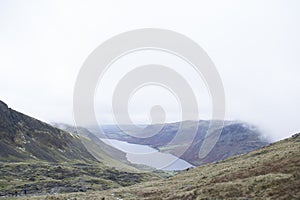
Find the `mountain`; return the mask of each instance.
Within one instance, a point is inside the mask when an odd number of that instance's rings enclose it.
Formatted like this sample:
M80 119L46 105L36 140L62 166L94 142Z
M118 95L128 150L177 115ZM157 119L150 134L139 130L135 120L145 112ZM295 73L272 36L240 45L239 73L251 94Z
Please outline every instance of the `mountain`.
M77 135L74 135L56 128L52 126L16 111L8 107L4 102L0 101L0 139L1 137L0 146L0 161L22 161L30 159L31 160L38 160L54 162L73 160L79 160L89 162L95 162L96 160L87 150Z
M19 195L40 195L47 194L77 192L106 190L107 189L131 185L145 181L159 178L156 174L145 173L133 167L112 158L102 150L101 143L97 143L97 141L80 135L76 133L67 132L16 111L8 107L4 102L0 101L0 197L6 197ZM92 146L93 152L91 152L86 148L86 144ZM117 152L110 149L112 154Z
M270 143L262 137L262 133L254 126L244 122L234 121L225 121L220 137L218 141L210 153L203 159L199 159L199 150L202 145L208 129L210 125L210 121L202 120L198 123L198 130L191 144L186 143L184 134L177 144L169 145L173 138L175 137L180 124L187 135L197 124L197 122L193 121L185 121L181 123L166 123L163 127L157 134L148 138L139 138L131 136L127 134L134 130L132 126L123 126L125 133L116 126L112 125L103 126L103 131L99 135L105 134L107 138L126 141L130 143L148 145L161 151L170 153L176 155L176 151L184 146L188 146L188 147L184 154L179 157L196 166L219 161L229 157L246 153L262 147ZM145 130L145 134L151 133L151 131L156 130L159 125L150 125ZM90 126L90 130L97 134L98 132ZM219 130L215 128L213 134Z
M184 171L170 178L142 183L134 186L98 192L92 194L82 193L56 197L58 200L66 198L87 199L93 198L106 199L187 199L259 199L300 199L300 134L297 134L292 137L269 145L249 153L224 160L217 163L213 163Z
M127 159L126 157L126 153L115 148L105 143L98 137L87 129L83 127L77 127L62 123L53 123L53 126L74 134L78 134L81 140L88 149L89 151L92 155L103 163L107 165L112 166L119 169L132 171L133 170L139 169L143 170L146 169L149 171L151 170L155 171L154 167L153 169L148 166L130 163ZM164 176L163 172L158 172L157 170L157 173L162 173Z
M255 127L246 123L242 122L227 122L223 128L220 137L218 141L209 154L205 158L201 159L197 156L204 139L204 135L201 131L197 134L195 139L192 144L188 149L182 156L183 159L185 159L198 166L209 163L216 162L226 159L233 156L238 155L244 154L255 150L265 146L269 144L268 140L262 137L262 133Z
M101 140L87 129L82 127L77 127L66 124L60 123L53 123L54 126L73 134L76 134L80 136L81 140L85 145L86 147L88 146L89 151L92 155L100 160L103 160L104 162L108 161L110 164L113 160L113 158L118 158L118 160L125 162L129 164L129 163L126 158L126 153L123 152L119 150L108 145ZM90 146L92 144L88 141L91 141L99 147Z

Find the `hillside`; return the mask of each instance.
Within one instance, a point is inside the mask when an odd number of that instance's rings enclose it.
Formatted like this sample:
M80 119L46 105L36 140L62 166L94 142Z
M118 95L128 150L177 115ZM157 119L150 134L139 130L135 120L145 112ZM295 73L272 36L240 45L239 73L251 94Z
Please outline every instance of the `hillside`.
M137 171L137 169L145 170L146 169L149 171L155 170L154 168L150 168L149 166L134 164L128 161L126 157L126 153L115 148L105 143L94 134L87 129L82 127L77 127L66 124L60 123L53 123L54 126L71 133L76 134L79 136L82 142L91 154L96 158L106 165L114 167L118 169L130 171ZM158 173L162 173L164 172L160 172L156 171Z
M73 192L102 190L130 185L153 179L158 179L157 175L144 173L131 166L113 159L108 155L103 152L99 144L88 138L81 137L80 135L61 130L50 125L11 109L4 103L0 101L0 197L6 196L24 195L26 190L27 195L36 195ZM87 150L85 146L87 144L94 147L96 154Z
M39 197L36 199L63 199L70 198L95 200L100 199L110 200L111 199L171 199L239 199L300 199L300 134L297 134L292 137L243 155L233 157L218 163L209 164L182 172L170 178L162 180L146 182L133 186L99 192Z
M209 154L204 159L200 159L198 156L200 148L203 142L210 124L210 121L204 120L200 120L198 126L198 130L191 145L184 142L186 138L182 138L178 144L170 145L169 144L176 134L180 123L171 123L165 124L161 131L157 134L149 138L137 138L126 134L116 126L111 125L103 127L104 133L108 138L126 141L131 143L138 144L149 145L152 147L157 148L161 151L170 153L176 155L176 149L185 146L190 146L180 158L185 160L194 165L197 166L222 160L233 156L251 152L270 143L262 137L262 133L254 126L244 122L234 121L225 121L224 126L221 132L221 135L217 143ZM185 121L181 123L186 135L188 134L197 123L194 121ZM151 125L144 130L150 132L156 129L155 125ZM125 131L130 133L133 130L131 126L125 126ZM91 127L90 129L96 134L98 133ZM101 132L99 136L100 138L102 133ZM218 128L213 131L216 132Z
M11 161L38 160L56 162L72 160L80 160L88 162L93 162L97 160L89 153L80 140L78 136L66 132L40 121L13 110L6 105L5 103L0 101L0 139L1 137L0 146L0 161Z

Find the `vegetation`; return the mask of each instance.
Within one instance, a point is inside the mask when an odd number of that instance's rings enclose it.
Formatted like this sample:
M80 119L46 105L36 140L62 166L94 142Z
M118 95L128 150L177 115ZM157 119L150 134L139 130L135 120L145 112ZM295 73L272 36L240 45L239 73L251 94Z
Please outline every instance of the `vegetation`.
M233 157L221 162L210 164L186 171L180 173L170 178L155 180L150 181L131 186L97 192L88 192L36 197L36 199L131 199L300 199L300 133L291 138L272 144L268 146L244 155Z
M8 108L6 104L0 101L0 170L0 196L10 199L33 199L128 199L251 199L300 199L300 134L296 134L291 138L269 145L252 152L177 173L173 176L158 170L154 173L146 173L142 172L134 167L144 168L146 166L129 166L123 153L105 145L92 134L85 130L81 129L79 135L61 130ZM225 151L224 144L231 146L242 143L245 133L242 138L238 137L231 141L221 136L219 151L215 151L216 155L221 151ZM227 134L239 135L244 125L226 126ZM252 134L250 146L256 148L257 142L256 134ZM120 158L115 160L106 151ZM87 150L84 146L91 146L94 151Z
M88 164L83 162L65 163L34 162L20 162L18 163L0 163L1 172L0 175L0 196L5 196L10 197L18 195L18 196L31 195L37 195L61 193L78 192L95 191L104 190L126 186L128 186L157 178L159 177L149 173L121 171L115 168L106 166L102 164Z
M26 195L38 195L75 192L98 191L127 186L146 181L159 178L159 176L154 174L141 172L133 166L129 166L124 153L116 150L106 145L90 133L83 130L78 134L67 132L8 108L6 104L0 101L0 193L0 197L8 197ZM118 160L114 159L106 152L110 152L119 158ZM90 151L86 146L92 147Z

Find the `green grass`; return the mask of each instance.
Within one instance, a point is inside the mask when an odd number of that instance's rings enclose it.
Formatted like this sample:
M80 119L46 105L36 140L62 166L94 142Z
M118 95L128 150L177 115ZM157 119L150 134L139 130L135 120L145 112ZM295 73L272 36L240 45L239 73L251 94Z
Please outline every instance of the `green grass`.
M6 163L0 163L0 167L1 171L0 176L0 195L14 195L16 190L19 194L23 194L24 189L27 189L29 195L38 195L58 193L64 193L86 191L98 191L127 186L153 179L157 179L160 178L156 175L135 170L135 172L125 171L98 163L92 164L87 164L80 161L69 163L55 163L31 161L32 162Z

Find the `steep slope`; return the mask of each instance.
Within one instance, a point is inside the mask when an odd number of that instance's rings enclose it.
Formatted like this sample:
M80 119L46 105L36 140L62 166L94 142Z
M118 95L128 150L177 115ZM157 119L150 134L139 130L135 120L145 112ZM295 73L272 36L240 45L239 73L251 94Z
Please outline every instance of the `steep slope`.
M128 186L148 180L160 178L156 175L142 172L132 167L113 159L103 152L99 146L92 140L81 138L79 135L70 133L59 129L11 109L4 103L0 101L0 197L6 197L20 195L24 195L26 190L27 195L39 195L46 194L91 191ZM84 144L85 140L88 144L94 147L97 156L97 159L87 150Z
M210 121L201 120L198 125L198 130L192 143L190 144L186 143L184 138L182 138L181 142L172 146L169 144L176 134L180 123L175 123L165 124L161 131L157 134L149 138L137 138L126 134L117 127L112 125L103 127L104 133L108 138L126 141L131 143L147 145L160 149L160 151L176 154L176 149L185 146L189 147L185 153L180 157L192 164L198 166L208 163L219 161L235 155L238 155L246 153L262 147L270 143L265 139L263 139L260 131L255 127L243 122L233 121L226 121L220 137L217 143L209 154L203 159L199 159L198 154L205 137L210 124ZM185 121L181 123L187 135L193 127L196 126L196 121ZM151 133L151 132L158 125L153 125L144 130ZM125 126L125 131L130 133L133 130L131 126Z
M88 194L80 194L60 195L57 199L71 198L82 199L146 199L192 199L286 199L300 199L300 134L297 134L292 137L270 145L244 155L236 156L220 162L219 163L209 164L182 172L170 178L163 180L147 182L133 186Z
M67 124L59 123L54 123L53 125L61 129L74 134L78 134L81 140L91 154L96 158L106 165L116 167L114 168L130 171L137 171L137 167L139 169L145 169L146 166L141 165L133 164L128 161L126 157L126 153L123 152L105 143L95 135L88 130L88 129L81 127L75 127Z
M230 123L227 122L222 130L221 135L218 141L210 153L203 159L199 159L198 155L199 151L204 139L204 133L198 133L195 139L192 144L189 148L182 156L183 159L185 159L198 166L209 163L215 162L226 159L233 156L247 153L253 151L269 144L267 140L263 138L259 130L255 127L248 124L242 122L238 122Z
M127 161L125 153L114 148L106 144L102 141L96 136L87 129L82 127L76 127L69 125L60 123L56 123L53 125L61 129L74 134L78 134L81 138L81 140L85 143L88 143L88 141L92 141L100 147L101 147L99 150L101 154L101 155L96 156L101 160L105 160L103 156L113 158L118 158L118 160L121 160L125 162ZM94 148L88 148L91 150ZM89 144L85 145L87 146Z
M39 160L55 162L73 160L82 160L90 162L97 161L87 150L77 136L53 127L45 123L8 108L8 107L4 102L0 101L0 161L22 161L30 159L35 160Z

